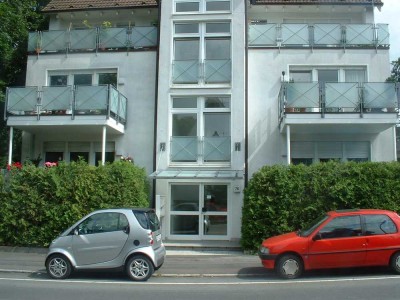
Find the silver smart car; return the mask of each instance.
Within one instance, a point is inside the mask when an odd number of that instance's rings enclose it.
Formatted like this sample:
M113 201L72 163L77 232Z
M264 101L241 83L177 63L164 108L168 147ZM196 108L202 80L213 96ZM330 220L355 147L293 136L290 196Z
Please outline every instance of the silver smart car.
M154 271L160 268L164 261L167 252L162 242L159 221L153 209L122 208L120 209L108 209L95 211L86 216L69 228L51 243L45 262L46 270L51 277L57 279L66 279L73 270L104 269L123 267L132 280L139 281L145 281L151 277Z

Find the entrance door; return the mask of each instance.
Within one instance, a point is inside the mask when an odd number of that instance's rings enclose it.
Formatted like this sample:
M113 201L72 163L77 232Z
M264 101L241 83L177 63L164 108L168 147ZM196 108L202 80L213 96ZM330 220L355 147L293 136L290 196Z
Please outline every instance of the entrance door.
M169 233L170 237L180 239L225 239L228 235L228 186L225 184L172 184L171 188L170 217L170 229Z

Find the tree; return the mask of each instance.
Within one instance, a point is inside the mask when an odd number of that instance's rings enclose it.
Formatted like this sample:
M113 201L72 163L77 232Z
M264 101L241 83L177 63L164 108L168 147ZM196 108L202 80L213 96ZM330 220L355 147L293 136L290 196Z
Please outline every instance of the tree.
M390 82L400 82L400 59L399 57L396 61L392 61L393 69L392 67L391 76L385 81Z
M50 1L48 0L4 0L0 2L0 114L0 168L3 167L6 160L8 149L8 132L6 124L3 119L3 115L5 96L5 89L9 86L23 86L25 83L26 59L28 36L30 31L40 30L46 27L48 23L46 19L40 13L40 9ZM16 131L14 146L16 147L13 151L14 155L13 160L20 160L20 133Z

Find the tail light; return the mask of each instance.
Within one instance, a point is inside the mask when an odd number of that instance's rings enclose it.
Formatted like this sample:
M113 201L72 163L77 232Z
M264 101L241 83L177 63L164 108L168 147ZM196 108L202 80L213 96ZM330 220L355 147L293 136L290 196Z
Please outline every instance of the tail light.
M151 230L150 232L149 230L148 235L150 245L153 245L154 243L154 234Z

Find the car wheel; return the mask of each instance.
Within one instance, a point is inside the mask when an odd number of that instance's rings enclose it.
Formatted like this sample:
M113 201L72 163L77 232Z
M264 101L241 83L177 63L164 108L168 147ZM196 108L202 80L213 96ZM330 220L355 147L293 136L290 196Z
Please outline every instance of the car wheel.
M138 255L129 259L126 265L126 270L129 277L135 281L146 281L151 277L154 272L154 267L150 259L143 255Z
M396 252L392 257L390 262L390 266L394 272L395 271L396 273L400 273L400 252Z
M72 271L72 267L70 261L63 255L58 254L51 256L46 262L46 269L50 277L51 277L55 279L64 279L69 277Z
M303 262L298 256L290 254L286 254L279 258L276 264L276 271L279 276L286 279L293 279L298 277L302 275L303 269Z

